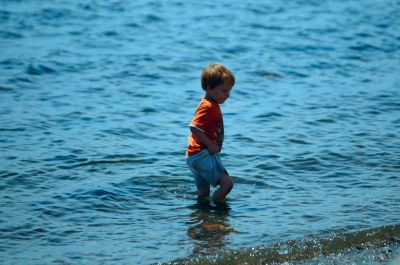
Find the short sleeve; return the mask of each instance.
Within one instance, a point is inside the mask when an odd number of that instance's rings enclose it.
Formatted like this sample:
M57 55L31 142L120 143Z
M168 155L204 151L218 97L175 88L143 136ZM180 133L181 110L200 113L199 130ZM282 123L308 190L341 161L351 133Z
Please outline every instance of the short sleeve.
M200 130L200 131L205 132L206 128L210 126L210 120L212 113L212 109L206 104L201 104L197 110L191 122L190 127L194 127Z

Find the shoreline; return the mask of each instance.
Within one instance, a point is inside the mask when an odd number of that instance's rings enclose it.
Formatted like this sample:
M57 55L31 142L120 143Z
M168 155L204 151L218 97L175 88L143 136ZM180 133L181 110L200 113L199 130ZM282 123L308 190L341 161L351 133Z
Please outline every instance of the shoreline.
M399 259L400 249L400 224L394 224L380 227L348 233L340 234L334 234L327 237L315 237L303 240L292 240L267 246L261 246L250 248L246 248L232 251L225 250L209 256L196 256L188 258L180 259L164 264L190 264L194 265L217 264L279 264L290 262L310 264L314 258L319 265L325 259L327 263L330 257L333 259L342 258L348 255L357 256L370 252L376 255L376 252L385 252L381 249L389 248L384 255L383 253L381 259L391 259L394 261Z

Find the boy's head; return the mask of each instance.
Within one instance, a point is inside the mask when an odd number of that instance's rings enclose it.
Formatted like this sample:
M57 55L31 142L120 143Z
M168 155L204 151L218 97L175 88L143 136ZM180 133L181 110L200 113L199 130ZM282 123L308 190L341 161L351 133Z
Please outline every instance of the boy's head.
M211 64L204 68L201 77L201 83L203 90L212 89L217 86L225 83L229 83L230 86L234 86L235 80L234 74L221 64Z

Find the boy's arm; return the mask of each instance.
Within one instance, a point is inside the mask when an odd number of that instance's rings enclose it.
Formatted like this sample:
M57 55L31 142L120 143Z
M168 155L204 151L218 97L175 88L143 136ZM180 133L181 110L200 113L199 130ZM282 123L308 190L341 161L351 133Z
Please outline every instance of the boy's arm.
M205 145L209 153L212 154L219 153L221 148L210 140L208 138L201 130L193 126L190 126L190 129L193 135L199 139L201 143Z

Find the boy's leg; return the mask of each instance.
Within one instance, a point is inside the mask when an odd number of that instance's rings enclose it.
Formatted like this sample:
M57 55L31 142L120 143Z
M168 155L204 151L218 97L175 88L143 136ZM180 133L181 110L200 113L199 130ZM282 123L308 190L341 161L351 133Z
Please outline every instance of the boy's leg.
M198 198L196 198L200 201L209 196L210 192L210 185L206 186L208 187L203 187L198 189L197 194L198 194Z
M219 181L218 182L219 186L220 184L220 188L213 193L212 200L215 201L219 201L224 199L232 189L233 187L233 182L231 177L225 172L224 172Z
M199 175L195 175L195 180L197 188L197 192L198 198L196 198L200 201L209 196L210 192L210 184L204 179Z

